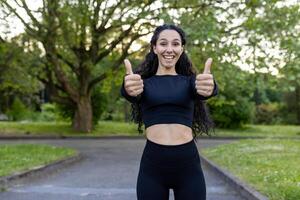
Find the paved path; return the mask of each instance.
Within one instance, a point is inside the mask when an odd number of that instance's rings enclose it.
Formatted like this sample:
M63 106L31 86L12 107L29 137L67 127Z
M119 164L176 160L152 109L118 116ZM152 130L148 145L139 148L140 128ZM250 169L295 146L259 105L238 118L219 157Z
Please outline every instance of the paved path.
M136 199L135 190L136 179L138 171L140 157L145 143L145 139L108 139L88 140L90 139L80 140L65 139L63 140L28 140L0 141L0 145L10 143L39 143L70 147L78 149L83 155L83 160L58 171L35 177L22 179L13 187L8 189L8 191L0 193L0 200L95 200L132 200ZM207 187L207 200L243 200L232 188L214 174L208 168L203 168L205 174ZM198 140L198 149L224 143L231 141L211 140ZM173 200L173 195L171 190L171 199Z

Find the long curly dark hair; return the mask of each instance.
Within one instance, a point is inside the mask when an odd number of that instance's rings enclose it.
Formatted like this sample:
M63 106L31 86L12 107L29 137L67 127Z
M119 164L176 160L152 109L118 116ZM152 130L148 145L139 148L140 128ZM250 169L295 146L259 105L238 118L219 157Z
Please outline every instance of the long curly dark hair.
M140 74L143 79L148 78L156 74L159 65L157 56L153 50L153 46L155 46L158 39L160 33L165 30L174 30L178 32L181 38L182 45L186 45L186 37L184 31L180 28L174 25L165 24L161 26L158 26L155 30L151 40L151 45L150 52L146 55L145 59L134 71L135 74ZM194 139L199 135L204 133L210 136L210 130L213 130L214 124L211 118L210 118L208 109L204 101L197 98L196 97L194 107L194 114L192 126L192 130ZM175 66L175 69L178 75L179 74L187 76L196 75L196 69L194 69L191 61L188 57L184 50L180 57ZM143 133L142 127L143 123L142 118L141 106L139 102L131 104L131 120L138 124L138 131L140 134Z

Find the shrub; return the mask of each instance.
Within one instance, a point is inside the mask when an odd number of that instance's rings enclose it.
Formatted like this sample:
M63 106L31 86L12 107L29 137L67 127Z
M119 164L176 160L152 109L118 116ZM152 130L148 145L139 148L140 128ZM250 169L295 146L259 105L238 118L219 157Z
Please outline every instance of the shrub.
M15 98L14 99L10 109L8 110L6 114L8 115L9 119L14 120L12 121L17 121L24 120L28 118L30 114L30 109L28 109L22 101L17 97Z
M210 106L211 113L214 121L217 127L224 128L238 128L242 127L243 124L249 123L252 121L255 107L254 108L254 103L250 102L245 98L240 98L238 101L236 100L227 101L219 98L219 99L213 101Z
M274 102L276 103L261 104L256 106L256 111L255 116L254 123L259 124L277 124L281 123L282 119L280 118L280 114L281 104Z
M46 103L41 106L41 110L42 110L40 114L39 113L39 117L38 121L65 121L66 119L61 116L58 108L56 104L52 103Z
M126 101L122 98L120 98L116 100L114 104L112 104L108 105L107 109L105 110L101 116L101 120L116 121L123 122L125 119L125 110L128 106L129 110L128 108L127 112L131 112L129 103L125 102Z

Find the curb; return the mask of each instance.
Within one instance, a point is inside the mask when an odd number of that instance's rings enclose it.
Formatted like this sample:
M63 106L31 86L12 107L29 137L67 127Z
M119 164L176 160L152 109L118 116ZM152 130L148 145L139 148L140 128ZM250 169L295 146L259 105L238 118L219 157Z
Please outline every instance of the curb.
M28 177L32 177L41 173L45 173L60 169L63 167L68 165L81 160L84 157L79 153L76 154L76 155L65 158L54 162L49 164L36 166L31 169L14 173L13 175L3 176L5 177L0 177L0 191L8 187L13 184L13 182L21 179L22 178Z
M269 200L268 198L257 191L255 190L247 184L231 174L227 171L221 168L217 165L203 156L202 156L200 152L200 156L202 164L203 164L209 168L218 175L229 184L237 191L239 192L241 196L242 196L247 200Z

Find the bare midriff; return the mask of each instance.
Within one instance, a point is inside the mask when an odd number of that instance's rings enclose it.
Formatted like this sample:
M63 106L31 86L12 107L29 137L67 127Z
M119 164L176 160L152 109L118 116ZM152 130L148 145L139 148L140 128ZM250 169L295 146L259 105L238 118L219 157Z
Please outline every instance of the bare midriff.
M176 145L183 144L189 142L194 139L193 138L192 130L190 127L180 124L157 124L147 127L146 131L146 135L147 139L153 142L164 145Z

